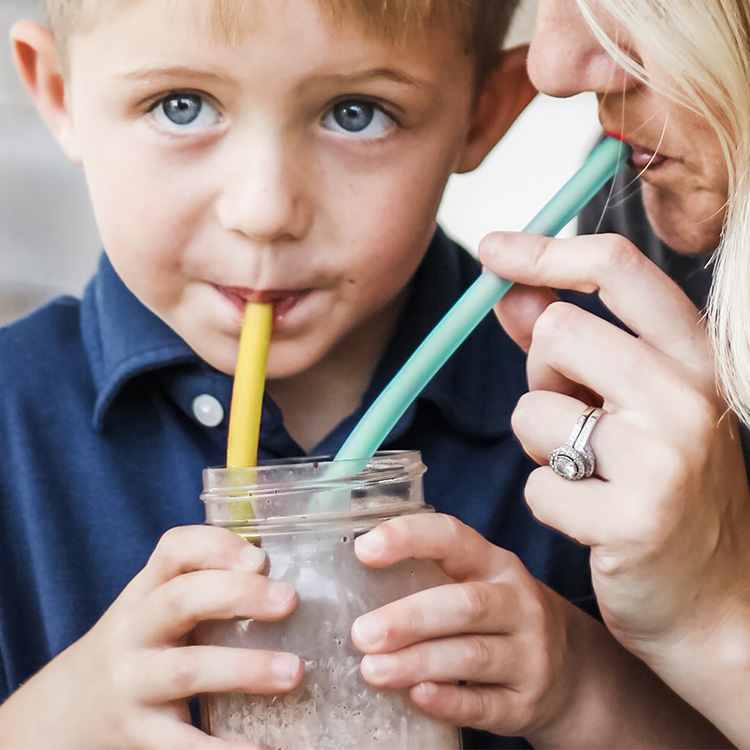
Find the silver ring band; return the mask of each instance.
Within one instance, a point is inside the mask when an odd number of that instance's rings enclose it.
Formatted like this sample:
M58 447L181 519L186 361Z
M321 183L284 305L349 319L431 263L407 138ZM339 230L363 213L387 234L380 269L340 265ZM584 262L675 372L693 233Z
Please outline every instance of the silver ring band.
M550 453L548 457L549 465L558 476L570 481L575 481L592 476L595 470L596 462L595 456L589 444L593 430L601 417L606 413L603 409L595 407L587 407L577 421L567 441Z

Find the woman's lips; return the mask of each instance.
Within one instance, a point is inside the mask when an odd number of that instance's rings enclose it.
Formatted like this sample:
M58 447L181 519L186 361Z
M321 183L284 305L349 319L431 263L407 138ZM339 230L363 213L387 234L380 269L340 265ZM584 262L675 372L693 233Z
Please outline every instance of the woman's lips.
M635 144L630 144L632 149L632 155L628 161L631 167L638 171L651 170L655 169L671 159L668 156Z
M312 289L286 290L257 290L245 288L218 285L217 289L236 306L239 312L243 312L245 305L249 302L254 302L273 305L274 311L274 326L278 327L293 308L311 293Z
M656 169L666 162L672 161L671 157L642 145L631 142L623 132L607 130L606 134L611 137L626 143L632 150L632 154L628 161L629 166L635 170L641 172L647 169L652 170Z

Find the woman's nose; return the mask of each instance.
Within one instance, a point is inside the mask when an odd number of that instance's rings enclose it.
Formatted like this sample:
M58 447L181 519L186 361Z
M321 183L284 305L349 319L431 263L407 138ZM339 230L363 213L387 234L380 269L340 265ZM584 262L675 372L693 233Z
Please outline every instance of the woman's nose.
M540 0L527 64L530 78L539 91L555 97L567 97L585 91L604 93L616 91L622 92L636 83L635 79L621 67L605 49L587 22L575 0ZM621 47L625 47L624 31L616 28L611 17L597 12L594 17L603 32Z
M217 214L224 228L244 235L258 244L268 244L282 240L300 239L306 235L312 222L312 207L309 200L304 166L299 161L299 155L293 146L285 145L280 138L251 138L240 148L236 148L224 174L217 203Z

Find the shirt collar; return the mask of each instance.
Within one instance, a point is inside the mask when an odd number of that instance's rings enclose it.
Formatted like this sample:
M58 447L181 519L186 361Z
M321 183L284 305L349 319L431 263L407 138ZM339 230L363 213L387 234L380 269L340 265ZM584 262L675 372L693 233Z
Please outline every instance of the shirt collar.
M93 423L96 429L101 428L109 408L128 382L147 373L189 365L198 370L214 373L174 331L143 305L126 287L104 254L97 273L86 290L82 304L82 330L96 389ZM482 438L494 438L510 432L510 415L525 387L525 358L490 314L424 389L416 403L431 402L456 430ZM417 347L479 274L479 264L438 229L425 257L413 279L409 297L394 335L384 354L358 411L340 425L319 447L333 453L365 411ZM415 403L391 432L391 441L404 433L412 422L417 408Z
M113 268L107 256L102 254L97 273L87 287L83 297L81 319L83 342L88 355L96 390L96 398L93 415L93 426L100 430L108 409L126 384L139 375L176 364L199 363L200 359L182 339L133 295Z

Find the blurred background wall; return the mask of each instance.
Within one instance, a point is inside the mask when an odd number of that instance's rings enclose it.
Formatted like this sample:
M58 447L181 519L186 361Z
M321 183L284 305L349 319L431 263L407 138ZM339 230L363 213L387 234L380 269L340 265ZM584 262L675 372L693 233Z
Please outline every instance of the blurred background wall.
M68 162L36 113L15 75L7 41L9 26L18 18L39 15L37 0L0 0L0 31L2 38L0 49L0 322L4 322L28 311L43 301L63 292L79 292L93 269L99 250L99 240L87 199L83 173L79 167Z
M0 324L10 321L60 293L79 294L94 269L101 246L86 195L85 182L81 168L68 162L42 123L16 79L7 42L8 31L15 20L22 17L40 17L39 0L0 0L0 154ZM595 98L586 94L562 102L538 96L481 168L472 174L452 177L438 218L446 229L472 252L482 236L495 229L520 230L581 162L598 133ZM536 0L527 0L519 13L510 44L529 40Z

